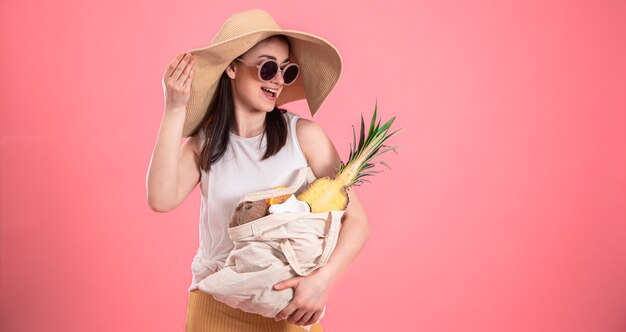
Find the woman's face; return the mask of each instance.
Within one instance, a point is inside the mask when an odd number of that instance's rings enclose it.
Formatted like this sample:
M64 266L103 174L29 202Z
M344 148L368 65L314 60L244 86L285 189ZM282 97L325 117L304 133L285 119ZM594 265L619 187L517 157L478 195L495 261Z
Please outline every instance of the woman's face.
M284 86L284 82L281 71L271 81L262 81L258 76L258 69L255 65L260 65L264 60L269 59L276 60L281 68L288 62L289 50L287 43L277 38L270 38L260 42L247 52L240 57L247 62L245 63L235 60L227 69L227 73L231 79L231 84L235 105L235 107L243 108L250 111L258 111L271 112L275 106L276 100L281 93ZM271 99L262 88L268 88L276 90L276 95Z

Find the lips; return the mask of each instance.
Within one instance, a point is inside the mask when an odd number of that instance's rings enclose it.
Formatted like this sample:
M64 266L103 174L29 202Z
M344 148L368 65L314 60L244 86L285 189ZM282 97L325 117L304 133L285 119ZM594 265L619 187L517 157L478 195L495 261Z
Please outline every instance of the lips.
M263 93L269 100L274 101L276 100L276 98L278 90L265 87L262 87L261 90ZM277 92L268 91L270 89Z
M272 93L275 97L279 90L280 89L275 88L267 87L261 87L262 90L265 91Z

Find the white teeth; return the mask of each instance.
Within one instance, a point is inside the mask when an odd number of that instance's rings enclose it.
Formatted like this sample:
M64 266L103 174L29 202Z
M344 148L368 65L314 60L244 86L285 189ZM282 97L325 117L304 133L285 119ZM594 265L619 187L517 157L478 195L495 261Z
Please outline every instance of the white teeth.
M277 90L266 88L263 87L261 88L267 91L271 92L275 94L277 91Z

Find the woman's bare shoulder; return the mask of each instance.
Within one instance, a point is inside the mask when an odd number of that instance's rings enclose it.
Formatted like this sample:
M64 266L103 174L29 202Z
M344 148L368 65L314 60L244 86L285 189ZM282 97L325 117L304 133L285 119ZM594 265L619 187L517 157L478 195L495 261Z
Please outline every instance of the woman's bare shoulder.
M308 163L316 177L329 176L334 176L335 171L340 162L340 159L337 151L331 140L321 125L309 119L300 118L296 125L296 132L299 144Z

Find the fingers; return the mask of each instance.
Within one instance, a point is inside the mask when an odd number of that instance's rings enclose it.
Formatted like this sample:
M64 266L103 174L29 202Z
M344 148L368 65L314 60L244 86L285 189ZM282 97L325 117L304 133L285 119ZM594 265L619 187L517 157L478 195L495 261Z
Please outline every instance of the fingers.
M164 75L165 78L169 78L177 67L185 53L179 53L168 65L166 69L166 71Z
M282 310L275 318L275 321L281 320L286 318L290 316L292 312L292 311L288 305L287 307Z
M194 56L189 53L180 53L169 63L163 78L162 83L165 95L166 105L168 108L186 106L189 101L190 97L191 88L193 80L193 66L195 62Z
M307 322L306 322L302 325L310 325L316 323L319 319L321 315L322 312L320 311L316 311Z
M306 312L301 318L297 319L295 324L298 325L307 325L309 324L304 324L309 321L312 316L313 316L314 312Z
M275 290L280 290L293 287L296 287L298 284L304 277L300 276L296 276L298 277L293 277L289 279L287 279L275 284L274 287Z
M293 313L295 313L298 308L297 307L293 300L275 317L275 321L276 320L288 319Z
M190 88L193 77L193 71L192 67L194 59L193 61L192 59L191 63L185 71L185 74L183 75L187 75L187 77L184 82L183 85L185 89L189 89Z
M192 55L188 53L183 57L183 58L176 68L172 74L171 78L177 81L182 79L183 81L186 79L189 72L190 71L193 64Z
M170 78L176 81L180 78L180 76L186 65L189 58L189 54L188 53L184 53L181 59L176 64L174 69L171 74Z
M321 315L322 310L306 310L303 308L299 308L292 302L286 307L275 317L275 321L278 321L284 319L293 324L302 325L309 325L314 323L318 321Z
M186 79L186 75L188 72L187 68L188 66L190 71L194 57L189 53L179 53L176 58L169 63L164 76L165 79L170 80L177 81L182 78Z
M303 309L297 309L289 318L288 320L293 323L296 324L305 314L306 316L306 311Z

